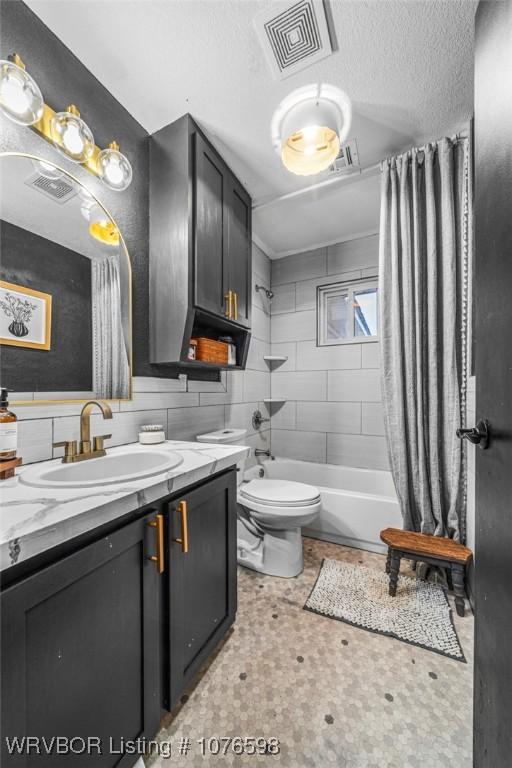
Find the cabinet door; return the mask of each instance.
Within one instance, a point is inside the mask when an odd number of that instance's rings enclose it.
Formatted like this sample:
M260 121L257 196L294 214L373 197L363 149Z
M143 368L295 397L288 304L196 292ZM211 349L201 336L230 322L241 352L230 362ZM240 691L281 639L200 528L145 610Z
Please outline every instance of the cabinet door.
M251 219L252 215L251 200L245 190L230 173L226 186L227 219L228 223L228 243L226 259L227 287L236 294L238 314L235 321L246 327L250 327L251 317L251 298L252 294L251 277L252 248L251 239Z
M225 196L225 182L227 169L219 156L197 131L194 135L195 149L195 244L194 272L195 276L195 305L217 315L225 316L225 255L227 247L227 234Z
M168 505L170 559L168 580L169 594L169 651L170 655L169 692L166 704L170 709L234 620L236 611L236 472L233 470L209 482ZM180 512L180 501L187 502L188 552L177 539L187 539L184 516Z
M159 578L155 564L147 558L155 552L155 529L147 526L156 516L151 513L8 588L2 596L2 765L44 768L76 766L103 768L134 765L137 755L111 754L110 741L117 750L121 739L152 738L158 728L161 702L158 671L158 594ZM101 755L94 748L91 754L53 754L8 755L5 737L22 737L27 735L42 737L101 737Z

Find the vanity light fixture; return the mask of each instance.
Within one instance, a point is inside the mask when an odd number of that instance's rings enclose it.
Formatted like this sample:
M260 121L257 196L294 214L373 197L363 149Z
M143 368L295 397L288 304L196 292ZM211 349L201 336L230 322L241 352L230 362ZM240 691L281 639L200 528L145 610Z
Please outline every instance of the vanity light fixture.
M120 191L124 190L130 185L132 178L132 168L130 163L126 156L119 151L119 145L116 141L112 141L107 148L100 152L97 159L97 165L100 176L105 184L111 189Z
M44 108L44 101L40 90L35 81L26 71L24 62L15 52L5 60L0 60L0 108L9 119L18 124L29 126L39 121L42 116Z
M50 125L50 132L52 141L60 152L73 161L79 163L85 163L90 159L94 152L95 146L93 134L87 125L82 119L78 110L75 105L69 105L65 111L56 113L52 117Z
M114 141L104 150L95 145L94 138L91 130L81 117L76 105L69 105L65 111L56 112L44 102L41 92L33 78L26 72L24 63L18 54L14 53L5 60L0 60L0 109L8 118L21 125L29 126L46 140L54 145L65 157L79 164L99 178L112 190L124 191L132 181L132 167L127 157L119 151L119 145Z
M298 89L287 97L280 105L274 114L271 127L273 144L287 170L297 175L307 176L317 174L326 169L332 164L339 153L341 144L347 136L350 129L351 117L351 102L345 93L336 87L325 84L316 84Z

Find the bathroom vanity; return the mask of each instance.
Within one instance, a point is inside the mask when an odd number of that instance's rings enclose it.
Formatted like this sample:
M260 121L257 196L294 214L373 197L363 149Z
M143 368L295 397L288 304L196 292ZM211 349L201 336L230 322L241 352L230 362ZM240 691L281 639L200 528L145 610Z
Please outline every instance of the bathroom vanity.
M104 754L94 756L94 766L133 765L138 755L114 753L123 739L153 738L164 711L171 709L236 618L236 462L248 454L244 446L221 447L168 441L163 449L182 455L183 463L161 474L127 483L77 488L50 488L23 484L23 477L3 484L3 526L0 554L2 561L2 732L4 736L100 736ZM30 761L3 753L2 765L53 764L54 757L32 756ZM126 456L145 449L130 444L108 454ZM72 755L73 765L86 764L89 756Z

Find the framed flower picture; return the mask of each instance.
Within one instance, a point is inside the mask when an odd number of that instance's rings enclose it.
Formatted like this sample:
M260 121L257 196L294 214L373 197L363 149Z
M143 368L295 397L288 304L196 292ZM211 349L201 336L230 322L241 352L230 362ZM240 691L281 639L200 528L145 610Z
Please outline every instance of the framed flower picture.
M49 350L51 345L51 318L52 298L50 294L37 291L30 288L0 281L0 344L44 350Z

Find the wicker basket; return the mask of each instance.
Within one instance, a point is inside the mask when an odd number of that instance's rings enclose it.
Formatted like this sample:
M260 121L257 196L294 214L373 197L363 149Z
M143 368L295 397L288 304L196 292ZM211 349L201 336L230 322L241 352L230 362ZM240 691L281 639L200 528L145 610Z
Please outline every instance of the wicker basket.
M204 337L197 337L196 360L222 365L228 365L228 354L229 352L227 343L216 341L212 339Z

